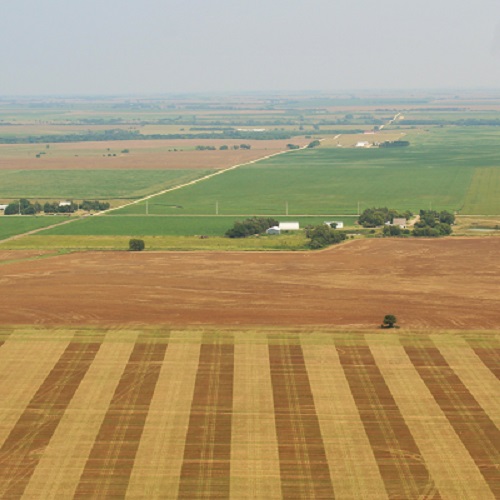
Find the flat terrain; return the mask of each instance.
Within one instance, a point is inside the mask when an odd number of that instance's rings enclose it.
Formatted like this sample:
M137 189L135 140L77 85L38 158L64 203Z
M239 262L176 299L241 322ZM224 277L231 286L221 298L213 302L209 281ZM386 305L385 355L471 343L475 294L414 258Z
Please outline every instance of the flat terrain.
M110 201L118 199L133 199L186 183L206 175L212 171L197 169L173 170L4 170L0 170L0 200L7 200L27 198L34 202L47 200L56 201L68 199L76 200L95 199Z
M500 393L499 353L500 341L494 334L420 333L405 334L294 330L172 330L162 327L134 329L49 329L26 327L0 330L0 498L62 498L201 499L205 498L328 499L470 499L493 500L500 497L498 461L500 449L500 402L493 395Z
M76 253L35 261L14 263L2 266L2 286L10 291L0 301L0 315L4 324L49 324L53 325L126 323L187 325L200 324L233 325L326 325L372 328L378 326L385 314L396 314L404 328L448 328L471 329L500 328L500 265L497 238L450 238L435 240L358 240L320 252L260 253L160 253L98 252Z
M69 143L51 144L48 150L44 144L18 144L14 145L0 144L0 171L5 170L114 170L217 169L226 168L236 164L249 162L286 149L286 144L290 142L303 146L310 141L298 136L292 140L245 140L223 139L143 140ZM197 145L217 147L216 151L195 151ZM241 149L235 150L231 148L242 143L251 145L251 150ZM221 151L217 148L226 144L230 149ZM41 156L36 158L41 151Z

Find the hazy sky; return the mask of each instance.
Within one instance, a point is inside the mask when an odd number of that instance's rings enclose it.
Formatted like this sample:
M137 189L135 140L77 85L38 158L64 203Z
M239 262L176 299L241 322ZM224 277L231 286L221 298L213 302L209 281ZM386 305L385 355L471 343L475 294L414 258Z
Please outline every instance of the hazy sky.
M500 0L423 0L408 2L401 0L90 0L1 0L0 8L0 95L39 94L104 94L266 90L306 90L452 88L500 88Z

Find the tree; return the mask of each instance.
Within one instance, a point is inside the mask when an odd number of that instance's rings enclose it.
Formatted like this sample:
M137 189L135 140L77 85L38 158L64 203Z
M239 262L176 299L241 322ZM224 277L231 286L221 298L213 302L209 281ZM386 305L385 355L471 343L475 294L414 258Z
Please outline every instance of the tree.
M314 148L320 146L320 141L318 140L314 140L312 141L308 144L307 148Z
M306 237L310 239L308 243L309 248L314 249L319 249L331 245L340 243L346 239L346 235L345 233L332 228L326 224L322 224L315 226L310 226L306 228Z
M390 314L385 316L383 320L383 325L381 325L385 328L393 328L397 321L397 319L394 315Z
M225 236L231 238L242 238L257 234L265 233L268 228L275 226L279 224L277 220L273 218L253 217L242 221L235 221L233 227L226 231Z
M145 246L144 240L140 239L130 239L129 244L129 250L132 251L140 251L144 250Z

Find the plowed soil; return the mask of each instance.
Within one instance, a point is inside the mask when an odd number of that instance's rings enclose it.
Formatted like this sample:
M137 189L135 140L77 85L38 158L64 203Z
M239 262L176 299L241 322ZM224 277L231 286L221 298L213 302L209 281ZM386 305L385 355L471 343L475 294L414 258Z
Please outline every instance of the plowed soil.
M244 163L286 150L286 145L289 141L302 146L308 144L308 139L298 137L291 140L248 141L236 140L204 140L200 139L170 140L121 141L54 144L49 150L45 150L38 145L0 145L0 170L82 170L111 169L115 170L126 169L211 169L226 168L236 164ZM226 145L230 148L241 143L250 144L253 148L249 150L244 149L219 151L219 146ZM199 145L217 147L216 151L198 151L193 149ZM34 155L43 149L46 154L39 158ZM127 148L130 153L120 153ZM107 155L115 153L115 157Z
M409 240L359 240L320 252L267 253L167 252L156 253L102 252L75 253L33 261L7 263L1 266L3 295L0 305L0 312L3 324L111 324L141 323L185 325L206 324L233 325L326 325L368 327L378 326L385 314L395 314L402 327L445 328L500 328L500 275L499 244L497 239L471 239Z

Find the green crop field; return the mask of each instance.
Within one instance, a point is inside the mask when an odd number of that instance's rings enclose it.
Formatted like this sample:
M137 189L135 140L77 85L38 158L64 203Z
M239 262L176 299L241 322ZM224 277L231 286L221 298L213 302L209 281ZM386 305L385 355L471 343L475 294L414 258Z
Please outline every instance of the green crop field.
M496 177L499 168L497 144L500 139L500 133L493 129L448 128L435 129L431 132L411 135L411 146L407 148L381 149L377 148L363 149L323 148L293 152L237 169L199 184L149 200L149 214L214 214L217 206L220 214L283 214L287 203L290 215L357 214L358 201L361 209L372 206L380 206L417 211L423 208L463 210L470 190L480 190L482 196L481 203L490 207L489 214L497 210L495 190L487 186L477 186L479 181L472 183L479 169L493 169ZM138 204L116 212L116 214L144 214L145 207Z
M77 221L66 225L57 227L44 231L44 235L81 235L152 236L161 236L165 235L178 236L191 236L198 235L221 236L232 226L235 220L242 219L228 216L112 216L96 216ZM298 221L301 227L320 224L328 220L323 217L301 217L297 218L287 217L279 217L279 221ZM344 226L354 226L357 217L343 217L335 219L344 222Z
M11 199L22 197L32 199L62 199L66 198L75 199L125 199L136 198L194 180L211 172L206 170L65 170L2 170L0 174L0 198Z
M8 238L15 235L24 233L51 225L66 220L66 217L59 217L55 216L53 217L15 216L0 216L0 240Z

